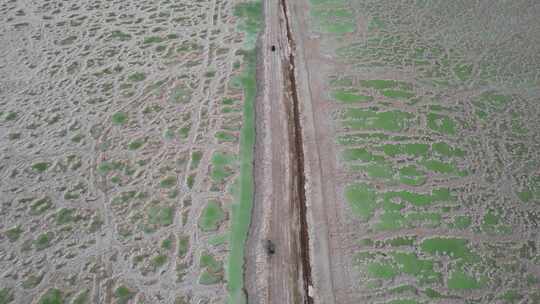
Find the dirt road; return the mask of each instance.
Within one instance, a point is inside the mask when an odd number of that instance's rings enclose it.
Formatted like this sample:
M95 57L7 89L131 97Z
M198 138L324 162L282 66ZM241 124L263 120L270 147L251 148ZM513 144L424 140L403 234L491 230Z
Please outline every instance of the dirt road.
M255 204L251 231L247 249L247 260L246 286L249 303L303 303L305 299L305 287L302 281L300 231L300 210L299 205L303 182L298 175L301 171L298 156L298 140L295 136L293 85L290 78L291 60L290 55L292 50L287 37L287 24L281 3L267 1L264 8L266 28L261 42L261 46L258 75L265 85L259 88L259 97L256 109L257 132L255 174ZM275 254L266 253L263 244L264 240L272 240L276 246Z
M266 28L262 39L259 75L266 85L261 88L257 111L257 128L258 136L255 167L256 193L252 230L248 246L247 283L249 303L307 303L309 293L315 303L341 303L335 299L334 285L344 288L339 294L346 294L353 281L345 257L340 255L341 250L335 250L340 245L339 219L345 217L336 197L335 153L333 149L332 134L333 127L327 117L328 105L324 95L321 64L325 59L320 56L318 40L308 35L307 18L307 1L265 3ZM302 256L300 229L301 217L304 216L309 228L309 257ZM302 182L307 210L305 215L301 215L299 205L294 203L296 192L294 185L299 177L306 180ZM298 112L297 117L300 127L302 148L295 147L295 133L292 129L294 113L292 92L297 96ZM269 238L277 244L277 252L271 256L265 253L261 241ZM313 286L304 283L302 263L311 262L309 269ZM297 168L297 153L303 154L302 173ZM276 52L272 51L271 45L276 45ZM287 14L289 24L285 19Z
M343 209L337 196L336 187L340 182L335 167L336 160L333 139L333 125L328 119L328 114L330 110L323 85L323 63L326 59L321 57L319 41L316 36L311 35L306 22L309 18L308 0L289 2L290 19L296 45L296 80L298 84L298 94L301 98L300 106L302 133L304 143L306 187L308 211L307 215L310 237L313 285L313 295L315 303L346 303L336 299L336 294L341 292L334 287L348 288L353 281L345 257L339 248L341 234L337 233L342 224L339 219L345 218Z

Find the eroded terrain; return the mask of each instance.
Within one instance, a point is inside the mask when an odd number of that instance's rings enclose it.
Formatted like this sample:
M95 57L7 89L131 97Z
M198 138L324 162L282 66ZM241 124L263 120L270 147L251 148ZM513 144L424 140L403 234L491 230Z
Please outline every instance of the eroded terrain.
M186 1L4 1L0 6L0 150L0 217L0 303L225 303L229 297L235 303L242 298L242 252L249 222L253 128L255 37L259 27L260 4L253 2L214 0Z

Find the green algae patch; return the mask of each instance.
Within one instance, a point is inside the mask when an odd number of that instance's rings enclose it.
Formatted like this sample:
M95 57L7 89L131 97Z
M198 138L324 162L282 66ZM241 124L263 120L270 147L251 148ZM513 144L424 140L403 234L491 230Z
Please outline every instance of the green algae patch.
M128 150L137 150L141 148L145 143L145 141L143 140L138 139L133 141L128 144Z
M424 167L429 170L435 172L439 173L448 174L452 173L456 171L454 166L451 164L436 160L429 160L423 162Z
M221 182L232 174L231 170L228 167L233 164L235 160L235 156L222 152L215 152L211 160L212 164L212 168L211 175L213 181L217 182Z
M394 157L395 156L403 153L402 148L402 146L398 144L387 144L382 146L382 151L388 156Z
M142 81L146 79L146 74L143 72L136 72L128 76L128 80L132 82L138 82Z
M217 261L214 256L213 256L208 253L202 253L200 259L200 266L209 268L212 272L217 272L221 271L223 267L221 262Z
M390 263L380 262L375 262L367 265L366 270L371 277L385 279L389 279L393 278L399 274L398 270L395 266Z
M472 223L472 220L470 216L458 216L454 219L453 226L454 227L458 229L465 229L469 227Z
M237 100L230 98L225 98L222 100L222 104L227 105L232 105L236 103L237 101Z
M428 227L433 228L440 226L442 219L441 214L436 212L411 212L406 215L405 220L406 225L411 228L420 226L424 226Z
M30 214L33 215L39 215L44 213L52 207L53 203L51 198L49 197L44 197L42 198L37 200L31 205L30 210Z
M311 12L311 18L317 31L324 33L338 34L342 34L355 32L356 28L356 23L352 11L343 5L346 3L329 3L319 2L312 7ZM310 1L313 3L316 1Z
M339 23L333 23L330 21L321 22L321 28L324 32L331 33L341 34L346 33L351 33L355 31L356 26L353 21L354 20L344 20Z
M371 163L367 165L362 168L367 174L370 178L377 179L391 180L394 176L395 173L393 169L391 164L386 163L382 162L379 162L375 163Z
M455 121L451 118L445 115L434 113L427 113L427 124L430 129L438 132L444 134L451 135L455 135L456 131L456 125Z
M189 189L192 189L195 182L195 180L196 174L190 174L186 179L186 184Z
M426 239L421 243L420 247L422 251L431 254L443 254L448 256L454 259L461 259L468 262L472 262L476 261L480 258L471 252L471 251L468 247L468 240L464 239L454 238L435 237L435 238Z
M177 256L181 258L185 257L187 253L189 250L190 239L189 236L185 235L180 235L178 238L177 252Z
M481 105L488 105L496 110L501 110L512 100L512 96L500 94L495 91L489 91L481 94L478 101L474 104L481 107L483 106Z
M458 79L462 80L460 81L465 81L471 78L473 70L473 65L471 64L459 64L455 66L453 70Z
M223 266L222 262L217 260L214 256L206 252L201 254L199 263L201 268L203 268L203 271L199 277L199 284L206 285L211 285L219 283L223 280Z
M4 121L12 121L16 119L18 115L16 112L9 112L9 114L8 112L4 118Z
M229 235L227 234L223 234L221 235L216 235L209 238L208 243L210 245L214 246L218 246L226 243L229 238Z
M406 207L405 203L388 200L384 200L382 203L382 209L386 212L398 212Z
M521 201L525 203L526 203L530 202L533 198L533 194L531 191L527 190L524 191L516 192L516 194Z
M412 114L405 112L395 110L391 111L378 112L370 110L358 109L353 109L351 108L346 110L343 116L344 120L343 124L347 127L357 130L362 130L377 129L387 131L401 131L407 128L412 123L411 121L414 117Z
M180 137L180 138L184 139L188 138L190 130L191 130L191 125L187 125L189 126L185 126L179 129L178 133Z
M481 227L483 231L489 234L506 234L511 233L512 229L511 227L501 224L501 216L497 214L494 210L489 210L485 214L482 220Z
M414 93L401 90L386 89L388 90L382 90L382 95L389 98L400 99L408 99L414 97L415 95Z
M159 36L148 36L150 37L145 37L143 40L143 44L153 44L163 42L163 38Z
M388 245L393 247L406 246L410 246L414 245L416 240L416 236L406 236L402 237L398 237L391 239L385 240L384 243Z
M407 185L414 186L418 186L422 185L426 182L427 178L424 172L420 170L414 165L408 165L410 166L406 166L399 169L399 181L404 184Z
M117 303L122 304L127 304L135 295L136 294L127 287L122 285L118 287L117 287L115 291L114 292L114 296L116 299Z
M392 254L393 257L398 266L398 269L403 273L414 276L419 280L421 284L438 282L442 279L442 275L434 270L434 261L419 259L416 254L412 253L397 252Z
M385 28L385 24L383 20L379 17L377 16L373 16L375 17L372 17L368 24L368 31L372 31L384 29Z
M19 239L21 234L24 232L22 228L19 226L15 226L11 228L10 227L7 231L6 229L5 235L8 239L10 242L14 242L18 240Z
M460 176L466 176L467 172L463 171L459 171L454 164L440 161L438 160L427 160L422 162L421 162L424 167L429 170L436 173L445 174L454 174Z
M333 87L337 88L338 87L350 87L354 86L354 84L353 77L349 76L341 75L335 75L330 77L330 81L329 84Z
M110 38L115 39L119 41L126 41L130 40L132 36L129 34L123 32L119 30L115 30L111 32Z
M38 304L65 304L62 292L58 289L48 289L41 297L38 302Z
M170 176L166 177L160 181L159 186L162 188L170 188L176 185L177 183L177 178L174 176Z
M222 281L223 278L214 274L213 274L206 270L204 270L199 277L198 283L202 285L213 285L218 283Z
M430 147L426 144L418 143L411 143L409 144L404 144L402 149L405 154L416 156L426 156Z
M120 170L124 168L124 164L121 162L114 161L110 162L108 161L104 161L97 166L97 172L103 175L109 174L108 173L116 170Z
M220 224L225 218L225 214L219 203L215 201L210 201L203 210L200 217L199 222L199 228L203 231L210 231L217 230Z
M379 90L394 88L398 86L399 82L394 80L362 80L364 81L360 81L360 85L367 88L373 88Z
M424 292L424 294L428 297L433 299L440 298L443 296L438 292L435 290L431 288L427 288Z
M124 204L130 201L131 199L136 198L140 198L144 197L144 193L138 193L135 191L125 191L127 192L122 192L117 195L112 199L111 204L114 205L119 205Z
M85 289L77 294L76 296L73 300L72 304L85 304L90 303L90 291L87 289Z
M191 155L191 162L190 167L193 171L193 169L197 169L202 158L203 154L201 151L193 151Z
M428 144L418 143L411 143L407 144L386 144L379 147L386 155L393 157L399 155L423 156L423 157L427 156L430 148Z
M466 290L477 289L482 288L482 284L478 281L472 276L467 274L461 270L454 270L450 275L447 283L449 289L454 290Z
M367 143L376 142L389 139L388 135L381 133L369 133L367 134L361 133L357 134L352 134L342 135L338 136L336 142L340 145L348 146L353 145L357 145Z
M182 86L176 86L171 92L169 99L169 101L175 104L186 104L190 102L191 100L192 94L192 90L186 87Z
M377 279L390 280L403 275L413 277L422 285L427 284L437 283L442 281L442 274L435 270L435 262L430 260L420 258L414 253L401 252L391 251L390 253L370 252L363 252L359 253L355 256L356 261L364 265L364 269L369 277ZM383 260L376 261L372 261L380 258ZM399 290L394 290L394 292L399 293ZM405 287L403 291L408 289Z
M393 200L397 198L408 202L414 206L426 206L431 205L435 202L448 201L453 200L448 189L434 189L431 194L416 193L409 191L405 190L401 191L388 192L384 194L384 200Z
M347 187L345 191L345 197L353 212L357 215L366 220L370 219L373 215L377 205L376 201L377 195L375 190L366 184L354 184Z
M152 266L156 269L160 268L164 265L165 265L168 259L166 255L157 255L152 258L150 262Z
M74 217L75 209L67 208L62 208L58 210L58 211L55 215L56 222L58 225L62 225L67 224L75 220L77 220L76 219L75 215Z
M444 142L438 142L433 144L432 143L432 147L433 151L441 155L449 157L462 157L466 154L465 153L464 151L458 148L453 147L448 144Z
M218 131L217 133L216 131L215 137L220 143L225 142L233 142L237 141L237 137L233 134L229 132L222 131Z
M499 223L500 219L500 217L490 210L484 216L482 224L486 226L491 226L496 225Z
M402 213L400 210L404 208L399 205L394 205L396 210L386 207L384 213L380 215L379 220L373 227L374 227L376 231L390 231L408 227L412 228L421 226L425 226L433 228L437 227L441 224L442 216L436 212L414 212Z
M45 172L51 165L51 163L49 162L40 162L33 164L32 167L31 167L33 171L40 173Z
M510 290L498 297L498 298L502 300L506 303L518 303L523 299L523 295L514 290Z
M0 304L6 304L10 303L14 300L14 296L13 291L11 288L1 288L0 291Z
M207 270L204 270L199 277L198 283L202 285L213 285L221 282L223 278L222 277L212 273Z
M354 103L358 103L369 102L373 100L373 97L368 95L363 95L355 93L357 92L346 91L340 90L342 91L335 91L332 93L332 97L336 100L341 103L349 104Z
M163 249L170 250L172 247L172 240L171 238L167 238L163 240L162 239L161 246L159 246Z
M258 0L256 1L250 1L237 4L234 8L234 15L240 18L240 21L237 30L241 32L245 32L247 35L246 40L246 44L248 48L254 48L258 33L259 33L263 25L262 10L262 2Z
M370 161L374 160L374 155L366 149L364 148L356 148L352 149L348 149L344 150L342 154L343 160L348 161L355 161L359 160L364 161Z
M174 215L174 209L171 207L159 206L161 205L153 204L155 205L151 206L148 212L148 222L153 225L165 226L169 226L173 223Z
M253 153L255 138L254 106L256 94L256 58L255 41L263 22L261 1L252 1L239 4L235 7L235 15L241 17L243 24L238 28L248 34L247 44L249 49L243 52L245 65L239 80L244 93L243 112L243 122L240 134L240 151L239 160L240 174L235 184L235 199L231 207L230 233L229 246L230 250L226 270L226 276L228 295L227 304L246 304L247 300L244 290L244 252L251 219L253 200Z
M111 118L113 124L116 125L121 125L125 124L128 120L128 115L124 112L117 112L113 114Z

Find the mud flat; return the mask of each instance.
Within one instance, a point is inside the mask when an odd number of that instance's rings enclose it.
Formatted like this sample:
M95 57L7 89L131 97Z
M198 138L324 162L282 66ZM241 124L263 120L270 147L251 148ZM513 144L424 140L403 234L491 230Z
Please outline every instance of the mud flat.
M243 250L250 218L252 186L253 106L255 91L255 40L260 27L261 4L256 1L125 1L73 1L12 1L0 3L0 270L0 303L241 303L243 296Z
M538 226L540 207L540 129L537 122L540 112L540 61L538 37L540 6L532 1L390 1L302 0L289 3L296 46L296 75L299 91L305 157L306 181L314 302L327 303L534 303L540 302L540 264Z

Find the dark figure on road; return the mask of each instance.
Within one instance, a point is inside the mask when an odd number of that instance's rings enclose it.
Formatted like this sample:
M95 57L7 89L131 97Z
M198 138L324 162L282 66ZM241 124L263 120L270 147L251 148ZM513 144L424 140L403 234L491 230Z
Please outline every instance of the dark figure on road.
M273 255L275 252L275 245L270 239L266 240L264 245L265 247L265 249L268 255Z
M272 45L271 47L271 51L274 52L276 49L275 45Z

